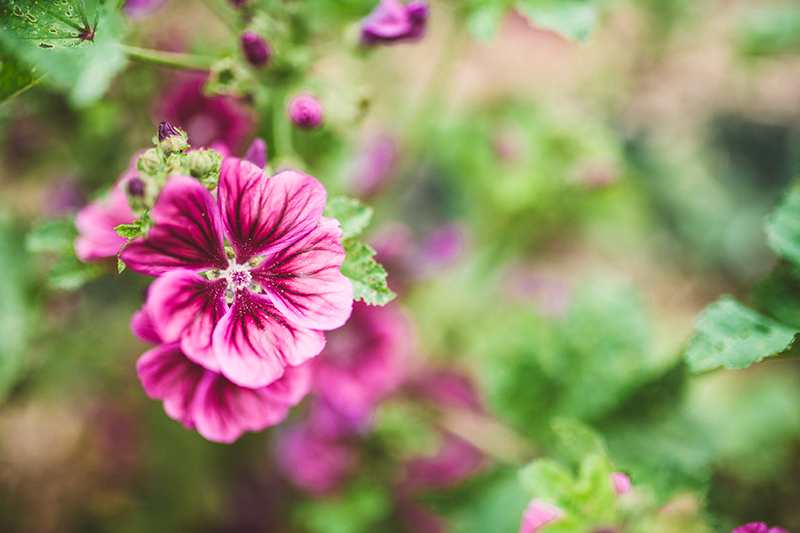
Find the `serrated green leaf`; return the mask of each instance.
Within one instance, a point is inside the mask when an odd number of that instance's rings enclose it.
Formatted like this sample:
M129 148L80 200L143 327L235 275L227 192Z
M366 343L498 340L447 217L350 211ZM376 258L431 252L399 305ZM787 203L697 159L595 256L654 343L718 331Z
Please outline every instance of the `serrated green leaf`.
M517 8L529 21L534 26L555 31L567 37L581 41L585 41L596 26L598 21L598 8L589 2L577 0L561 2L529 0L519 0L515 3Z
M125 264L119 256L117 261L118 273L120 273L120 274L126 269L126 265Z
M66 290L76 290L88 282L100 277L105 273L105 269L103 265L99 263L84 263L71 254L59 258L53 266L48 275L48 283L54 288Z
M395 298L396 294L389 289L386 280L387 273L384 268L373 259L376 252L368 245L360 241L348 240L343 242L346 253L346 257L341 267L341 272L350 279L353 285L354 299L363 301L371 305L384 305Z
M130 239L138 237L141 233L141 221L135 221L135 224L122 224L115 227L115 231L119 236Z
M702 372L722 366L729 369L740 369L786 350L792 345L797 330L786 326L760 314L738 302L730 296L725 296L705 309L696 319L697 334L691 341L685 353L685 360L693 372Z
M323 215L327 217L337 219L340 223L343 234L342 240L347 239L358 235L369 225L373 212L371 207L363 205L357 200L342 196L327 201Z
M800 190L792 189L785 195L776 209L769 215L765 227L769 245L777 254L793 263L800 265Z
M89 21L84 0L0 0L0 19L2 23L2 31L24 41L30 41L44 48L66 48L79 46L94 39L95 31Z
M572 473L565 467L553 459L538 459L519 471L520 482L532 498L549 498L555 500L559 500L567 496L572 492L575 481Z
M558 438L560 443L559 450L565 459L572 461L576 464L582 460L586 456L597 453L604 454L605 450L602 438L591 428L574 419L558 418L553 421L551 425L554 433Z
M78 233L72 218L61 218L63 219L46 220L34 226L27 234L25 240L25 246L28 251L34 253L61 253L73 250L73 242Z
M0 50L0 104L1 104L28 89L37 83L39 77L35 70L27 67L21 64L12 57Z

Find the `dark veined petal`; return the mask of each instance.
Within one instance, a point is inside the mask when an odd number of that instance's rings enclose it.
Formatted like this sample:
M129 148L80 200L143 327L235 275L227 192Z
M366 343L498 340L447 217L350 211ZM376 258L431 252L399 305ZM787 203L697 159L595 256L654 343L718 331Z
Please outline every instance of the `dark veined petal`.
M289 407L298 403L308 391L310 385L297 373L288 368L283 377L268 386L252 389L238 386L221 375L208 372L199 385L191 409L194 422L199 433L205 438L213 441L226 443L233 442L245 431L259 431L284 419L288 413Z
M159 399L163 401L165 411L169 417L179 421L190 430L194 425L190 410L196 388L207 371L201 366L191 362L181 351L177 342L158 346L144 353L136 363L137 372L147 395L154 399Z
M223 279L211 281L191 271L179 269L168 272L154 281L149 291L147 305L161 339L167 342L180 342L181 347L188 358L208 369L218 371L218 367L212 347L212 334L215 327L227 309L224 297L227 282Z
M234 158L225 158L222 164L218 192L219 202L227 237L236 253L237 261L241 264L258 255L275 253L303 237L313 229L320 219L327 197L325 189L315 178L295 171L284 171L270 178L259 168L251 163Z
M159 275L177 267L197 271L227 268L228 264L224 249L222 227L217 204L211 194L196 180L187 176L175 176L168 179L151 212L151 217L156 224L148 233L146 238L138 237L122 250L121 257L127 266L137 272L149 275Z
M282 316L266 296L255 294L246 289L237 291L234 303L218 324L213 333L213 347L220 370L228 379L241 386L254 388L268 385L282 376L286 367L299 365L318 354L323 349L325 342L324 335L320 331L293 325Z
M328 330L342 326L350 316L353 303L353 291L351 281L340 272L340 266L345 257L345 252L341 244L342 232L336 219L322 218L322 222L304 237L272 256L268 256L259 267L251 271L253 278L265 291L279 311L290 321L298 325L315 329Z

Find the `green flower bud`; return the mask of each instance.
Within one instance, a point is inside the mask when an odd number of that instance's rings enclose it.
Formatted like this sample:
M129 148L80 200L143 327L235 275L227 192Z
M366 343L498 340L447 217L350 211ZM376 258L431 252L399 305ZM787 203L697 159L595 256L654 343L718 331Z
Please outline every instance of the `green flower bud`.
M137 169L140 173L150 175L157 173L161 169L162 161L156 149L149 149L141 156L137 162Z
M219 163L215 155L215 153L209 150L194 150L196 151L189 152L186 157L186 164L188 167L191 175L197 178L201 178L214 171Z

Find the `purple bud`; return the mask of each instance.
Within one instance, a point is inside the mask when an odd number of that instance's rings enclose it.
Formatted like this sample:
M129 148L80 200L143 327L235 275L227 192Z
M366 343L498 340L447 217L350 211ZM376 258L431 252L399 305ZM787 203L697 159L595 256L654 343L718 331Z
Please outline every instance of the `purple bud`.
M145 192L146 185L144 181L137 176L130 179L127 183L127 187L128 193L132 196L139 197L143 197Z
M564 511L557 507L537 499L534 499L530 501L528 506L522 517L522 522L519 533L537 533L541 528L550 523L561 519L564 515Z
M290 119L296 127L303 129L313 129L321 126L323 115L323 110L320 101L313 95L309 93L297 93L290 101L287 107L287 112Z
M632 492L632 485L630 479L626 474L619 472L615 472L611 474L611 480L617 495L623 495Z
M270 48L267 41L254 32L247 30L241 34L240 40L243 53L248 62L256 68L263 68L269 63L271 56Z
M179 136L181 135L179 131L169 123L163 120L159 125L158 130L158 137L159 143L170 137L175 136Z
M413 0L405 5L398 0L382 0L362 22L361 31L361 40L363 45L388 44L419 40L424 34L426 21L428 14L428 7L426 3L420 0Z
M267 146L264 140L260 138L256 138L248 149L243 158L243 159L252 163L263 170L266 165L267 161Z

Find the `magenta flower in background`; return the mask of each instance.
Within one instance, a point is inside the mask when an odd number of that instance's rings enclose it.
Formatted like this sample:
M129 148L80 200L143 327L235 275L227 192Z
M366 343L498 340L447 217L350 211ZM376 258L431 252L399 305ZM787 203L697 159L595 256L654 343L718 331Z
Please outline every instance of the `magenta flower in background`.
M126 0L123 6L123 10L128 17L135 20L143 18L164 5L170 1L168 0Z
M532 499L529 504L523 515L519 533L536 533L544 526L560 519L564 516L564 512L559 508L537 499Z
M221 146L231 154L239 154L246 140L250 136L253 129L253 117L232 99L227 97L210 97L202 93L206 78L203 74L183 78L164 94L152 115L156 122L166 121L186 131L189 144L196 148L207 147L217 149Z
M419 491L433 489L440 489L456 485L472 475L485 465L485 457L482 452L462 439L454 436L445 435L442 443L432 457L418 457L406 463L405 468L405 475L401 485L410 490Z
M303 129L314 129L321 125L323 118L323 110L321 102L311 93L304 92L297 94L291 98L287 105L287 114L292 123L297 127Z
M160 277L152 283L147 300L159 337L166 343L179 342L182 352L192 361L221 374L239 386L256 388L267 385L282 376L286 367L297 366L320 353L326 343L322 331L341 327L350 316L353 301L352 284L338 271L345 254L340 242L342 233L338 221L321 217L327 196L324 188L314 177L287 170L269 178L253 164L228 157L222 163L216 200L197 180L183 175L168 179L150 215L155 224L146 237L139 237L125 247L120 258L134 271Z
M778 527L768 528L767 524L763 523L750 523L735 529L730 533L788 533L790 532Z
M351 472L356 462L356 451L349 443L341 439L331 438L316 433L311 425L303 424L286 428L278 434L275 441L274 454L278 468L291 483L302 490L314 493L323 493L338 487Z
M115 228L122 224L131 224L134 219L134 214L129 204L125 191L130 181L138 179L138 172L136 168L136 163L140 154L138 152L132 159L128 167L109 191L105 199L92 202L81 209L77 214L75 220L75 225L79 233L74 244L76 255L81 261L88 262L100 261L117 255L127 239L116 234Z
M137 362L137 372L144 388L149 397L162 400L168 416L180 422L188 429L195 429L205 438L212 441L226 443L233 442L246 431L260 431L283 420L287 415L290 407L296 405L309 391L311 380L311 372L308 364L287 369L281 378L265 386L252 389L238 386L220 374L209 370L189 360L181 350L179 342L160 345L144 353ZM158 344L162 340L158 334L150 309L146 306L131 317L131 328L135 335L144 341Z
M390 44L420 40L424 34L426 21L428 14L428 6L424 1L414 0L404 5L398 0L380 0L380 2L366 18L361 21L361 42L365 45Z
M398 143L393 137L386 135L379 135L372 137L357 158L351 186L354 193L360 196L368 196L381 190L392 178L396 170L399 153Z
M615 472L611 474L611 480L617 495L623 495L632 492L632 485L630 479L626 474L619 472Z
M353 306L352 317L345 326L328 334L327 345L315 362L314 392L354 427L362 427L370 421L376 403L394 391L405 380L408 361L413 343L410 322L397 305L391 303L383 307L367 305L357 301Z
M268 154L267 146L264 140L260 138L255 138L246 152L242 159L251 163L261 169L265 169L268 158L267 154Z

